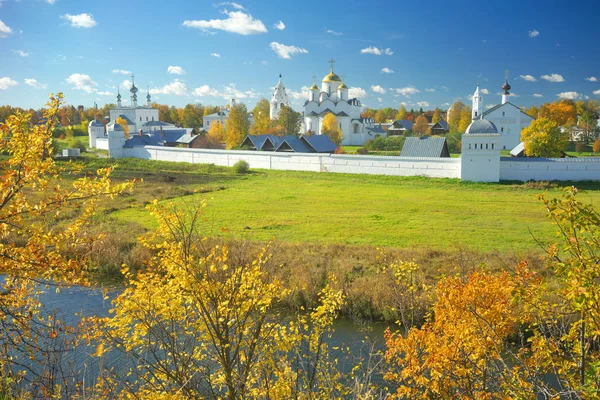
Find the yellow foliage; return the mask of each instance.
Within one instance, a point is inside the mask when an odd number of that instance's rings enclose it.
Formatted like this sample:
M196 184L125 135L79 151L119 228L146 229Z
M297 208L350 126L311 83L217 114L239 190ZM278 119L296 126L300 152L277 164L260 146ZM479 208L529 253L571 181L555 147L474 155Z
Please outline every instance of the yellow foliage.
M226 131L220 121L216 121L211 124L207 134L208 134L208 136L220 142L224 142L225 141Z
M129 126L128 125L127 121L123 118L119 116L119 117L116 118L115 123L119 124L123 130L126 139L130 138Z
M327 113L323 119L321 132L326 135L337 145L340 145L343 138L343 133L340 127L336 117L333 113Z
M521 132L521 139L524 143L526 155L532 157L561 157L563 151L565 150L569 140L569 134L567 131L563 132L554 122L546 118L539 118L532 122L529 126L524 128Z

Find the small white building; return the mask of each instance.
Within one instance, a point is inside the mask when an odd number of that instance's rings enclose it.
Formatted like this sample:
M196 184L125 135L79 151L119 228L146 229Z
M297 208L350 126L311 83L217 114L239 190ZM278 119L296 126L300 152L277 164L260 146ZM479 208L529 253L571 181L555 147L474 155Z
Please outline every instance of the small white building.
M385 136L385 131L379 127L375 127L373 118L361 118L362 105L358 98L349 98L349 89L338 75L334 73L333 64L333 59L330 73L323 78L321 88L314 83L309 90L308 98L304 105L304 125L306 131L318 135L322 134L322 125L325 116L330 113L335 115L340 128L343 132L342 145L362 145L367 141L378 136Z
M486 119L475 119L468 127L462 137L461 160L461 180L479 182L499 182L500 178L500 149L501 136L498 132L496 126L490 121Z
M505 82L501 87L504 92L502 95L501 103L485 111L483 109L483 97L479 89L479 83L472 97L472 116L473 120L477 119L482 117L490 121L496 126L501 137L500 148L503 150L511 150L521 142L520 137L521 130L529 125L535 118L523 112L520 108L508 101L510 95L509 91L511 87L508 82L508 76Z
M236 99L232 98L229 105L229 109L225 107L221 106L219 110L215 113L210 114L203 117L203 124L202 129L206 130L210 129L210 126L215 122L220 122L223 127L225 127L229 116L230 109L236 105ZM254 117L252 113L248 113L248 119L250 126L254 125Z

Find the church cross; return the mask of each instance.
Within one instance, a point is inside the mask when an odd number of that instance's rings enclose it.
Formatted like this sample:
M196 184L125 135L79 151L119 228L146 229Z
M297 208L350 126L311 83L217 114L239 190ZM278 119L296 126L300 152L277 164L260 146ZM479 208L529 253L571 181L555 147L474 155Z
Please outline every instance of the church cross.
M132 84L134 84L134 76L133 72L131 76L132 78Z
M508 68L505 72L506 76L506 81L508 81L509 72Z
M317 84L316 83L317 76L313 74L313 78L312 76L313 80L313 84Z
M337 62L332 58L329 62L331 65L331 71L333 72L334 67L334 63Z

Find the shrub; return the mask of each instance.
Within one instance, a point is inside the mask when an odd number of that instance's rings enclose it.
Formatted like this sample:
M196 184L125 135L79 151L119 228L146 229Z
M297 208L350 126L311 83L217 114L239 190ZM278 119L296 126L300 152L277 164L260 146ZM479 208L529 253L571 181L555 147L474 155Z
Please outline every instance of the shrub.
M86 147L85 146L81 141L81 140L75 138L72 138L68 139L66 147L69 148L76 148L80 149L81 152L85 152L86 151Z
M346 154L346 153L342 148L338 146L334 152L334 154Z
M369 150L364 147L359 147L361 148L358 148L356 152L361 155L365 155L369 154Z
M577 153L581 154L585 149L585 145L583 143L579 142L577 142L575 148Z
M364 148L370 151L400 151L404 145L405 137L399 136L394 136L386 138L380 137L368 141L364 144Z
M594 141L593 146L593 152L596 153L600 153L600 139L598 139Z
M234 164L233 169L236 174L245 174L249 172L249 165L247 161L243 160L240 160Z

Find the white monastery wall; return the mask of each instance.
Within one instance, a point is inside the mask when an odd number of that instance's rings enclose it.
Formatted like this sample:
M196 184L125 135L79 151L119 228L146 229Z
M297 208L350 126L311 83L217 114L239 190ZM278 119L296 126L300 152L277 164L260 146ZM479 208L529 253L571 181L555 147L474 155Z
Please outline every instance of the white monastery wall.
M251 168L282 170L366 174L394 175L399 176L424 176L440 178L460 178L460 159L446 158L410 158L355 155L301 154L251 151L194 149L178 148L167 148L160 146L143 146L145 147L123 148L123 157L129 157L167 161L212 164L220 166L232 166L241 159L248 162Z
M500 167L500 180L507 180L527 181L531 180L542 181L550 181L554 180L565 181L600 180L600 158L560 158L556 159L532 158L527 159L511 158L501 158Z
M95 140L96 145L95 148L97 149L104 150L108 150L108 139L106 138L96 138L96 142Z

